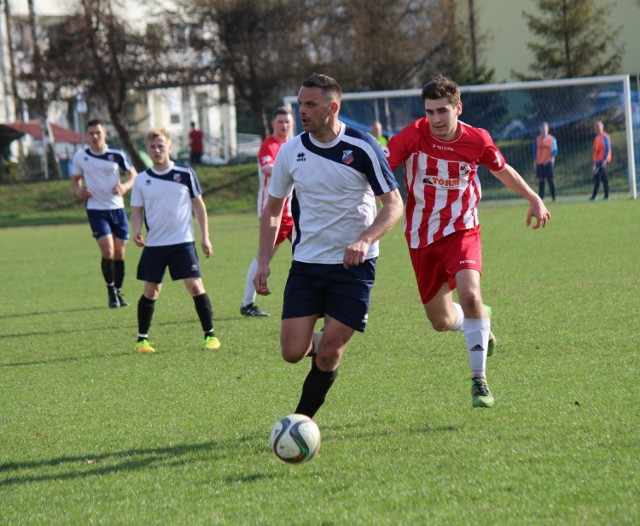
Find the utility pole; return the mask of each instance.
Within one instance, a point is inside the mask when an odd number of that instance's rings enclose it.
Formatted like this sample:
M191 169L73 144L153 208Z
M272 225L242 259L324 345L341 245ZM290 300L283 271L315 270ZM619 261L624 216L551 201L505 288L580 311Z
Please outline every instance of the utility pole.
M7 39L7 49L9 61L9 67L11 83L11 90L13 98L15 120L22 121L22 103L18 93L15 69L15 62L13 48L13 40L11 22L11 14L10 1L6 0L4 2L5 19Z
M475 10L475 4L474 0L468 0L469 33L470 37L470 51L472 67L472 72L474 79L477 74L478 67L477 60L477 40L476 33Z
M4 118L7 122L13 120L10 106L9 87L7 79L8 73L5 61L4 44L4 38L2 25L0 23L0 72L2 76L2 89L4 101ZM1 6L2 0L0 0L0 4ZM6 0L7 4L8 0Z
M33 42L33 62L36 84L36 104L38 112L41 116L40 122L41 128L43 148L43 167L45 180L50 179L49 168L49 161L50 153L54 163L56 162L55 155L53 151L53 138L50 133L48 121L48 106L44 92L44 84L42 74L42 62L40 52L37 27L37 21L34 4L34 0L28 0L29 14L32 38Z

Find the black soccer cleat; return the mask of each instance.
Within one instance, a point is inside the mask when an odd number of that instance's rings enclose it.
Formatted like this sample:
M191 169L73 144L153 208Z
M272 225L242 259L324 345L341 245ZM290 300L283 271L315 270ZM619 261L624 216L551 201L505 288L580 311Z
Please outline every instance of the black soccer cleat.
M270 315L259 308L254 302L250 304L245 306L241 306L240 311L241 315L248 317L269 317Z
M120 301L119 301L116 289L112 286L107 286L108 290L108 304L109 308L118 308L120 305Z
M119 303L119 307L128 307L130 304L125 299L122 294L120 289L115 289L115 293Z

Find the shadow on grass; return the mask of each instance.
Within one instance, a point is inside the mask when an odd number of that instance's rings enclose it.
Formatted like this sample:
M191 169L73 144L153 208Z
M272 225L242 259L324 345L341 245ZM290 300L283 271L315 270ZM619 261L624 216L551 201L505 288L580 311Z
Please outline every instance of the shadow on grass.
M73 356L35 360L20 362L13 362L0 364L0 368L7 367L19 367L51 364L55 363L76 362L98 359L120 357L125 356L129 356L135 353L132 346L132 351L124 351L116 353L109 353L96 355L78 356Z
M10 475L5 479L0 481L0 488L37 482L69 480L99 476L115 473L130 472L150 468L159 468L163 466L179 466L204 461L213 461L232 456L232 450L238 448L238 439L224 441L212 441L159 448L132 449L107 453L57 457L49 460L0 463L0 475ZM14 475L11 473L25 470L40 470L59 467L63 469L55 473ZM264 436L256 434L251 440L264 440ZM206 457L192 455L203 452ZM253 479L262 478L262 475L254 475Z
M261 432L232 439L174 446L169 447L134 449L99 454L91 453L81 455L56 457L48 460L0 463L0 476L7 476L0 483L0 488L38 482L69 480L99 476L115 473L126 473L151 468L182 466L192 463L213 461L237 457L236 451L241 450L245 456L249 450L253 456L263 456L269 451L265 435ZM397 435L415 434L419 435L458 431L461 427L452 425L432 426L427 424L403 429L396 428L383 430L359 431L354 432L353 428L359 426L327 426L324 430L348 431L348 437L327 435L326 442L337 440L355 440ZM274 474L256 472L226 477L225 481L230 483L251 482L265 478L273 478ZM46 470L52 468L62 468L57 473L29 474L20 475L20 471ZM265 447L245 448L242 443L264 442Z
M100 310L108 310L108 308L98 307L80 307L76 308L72 308L49 310L43 311L21 312L13 313L5 315L0 315L0 319L4 319L17 318L37 316L67 313L82 312Z
M0 340L12 338L28 338L42 336L99 332L103 332L107 330L113 330L124 329L121 320L114 320L118 323L110 325L103 324L98 328L93 327L89 328L81 326L71 329L57 329L53 330L49 329L40 331L33 331L18 333L10 333L0 335ZM194 315L180 320L165 321L159 320L158 326L178 326L192 323L198 319L194 311ZM243 317L239 315L236 317L215 317L214 322L221 322L236 321ZM45 313L34 313L24 314L24 316L34 316L38 315L51 314L51 312ZM78 309L79 311L94 310L102 310L97 308L92 309ZM66 311L56 311L56 313L67 312L73 312L76 310L70 310ZM135 319L135 308L132 312ZM135 320L133 324L135 331Z

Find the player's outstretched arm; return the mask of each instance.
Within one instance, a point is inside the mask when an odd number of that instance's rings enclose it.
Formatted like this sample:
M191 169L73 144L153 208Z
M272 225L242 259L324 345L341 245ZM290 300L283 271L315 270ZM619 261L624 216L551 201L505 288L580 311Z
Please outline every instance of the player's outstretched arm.
M198 223L201 235L201 246L205 257L209 258L213 252L213 248L209 238L208 217L205 203L200 195L191 200L195 216Z
M285 198L277 198L270 195L262 213L260 220L259 246L257 255L258 267L253 282L257 293L261 295L266 295L270 294L267 282L270 272L269 264L274 252L274 247L281 220Z
M544 228L551 217L549 212L537 193L534 192L514 168L506 163L504 168L498 172L492 172L492 174L510 189L527 199L530 203L526 220L526 226L531 226L533 218L537 219L532 229Z
M131 226L131 231L133 242L139 247L144 247L145 243L144 238L141 232L143 219L143 207L131 206L131 216L130 220Z

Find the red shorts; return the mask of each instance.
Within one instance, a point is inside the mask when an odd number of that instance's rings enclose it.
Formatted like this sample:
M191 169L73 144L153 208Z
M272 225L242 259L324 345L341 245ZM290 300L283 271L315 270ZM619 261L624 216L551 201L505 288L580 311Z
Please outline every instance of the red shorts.
M452 290L456 287L454 276L462 269L474 269L481 273L482 267L481 240L480 226L469 230L459 231L445 237L424 248L410 249L410 254L421 299L424 305L432 300L444 284L448 282Z
M294 223L292 216L283 216L280 225L277 236L275 242L276 247L287 239L292 240L292 235Z

